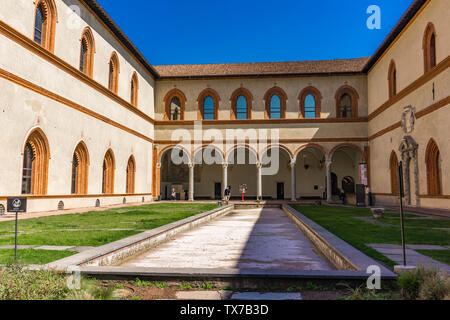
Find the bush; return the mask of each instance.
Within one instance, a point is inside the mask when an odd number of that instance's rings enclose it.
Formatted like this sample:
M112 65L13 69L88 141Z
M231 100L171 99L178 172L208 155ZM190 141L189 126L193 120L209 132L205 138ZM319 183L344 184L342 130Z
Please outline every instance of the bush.
M424 267L420 267L413 271L403 273L398 279L398 283L400 287L403 297L409 300L414 300L418 299L423 300L440 300L447 299L450 295L450 279L447 277L439 273L439 270L435 269L425 269Z
M32 271L25 270L20 266L11 266L0 270L0 300L57 300L64 299L70 291L66 284L66 275L46 270Z

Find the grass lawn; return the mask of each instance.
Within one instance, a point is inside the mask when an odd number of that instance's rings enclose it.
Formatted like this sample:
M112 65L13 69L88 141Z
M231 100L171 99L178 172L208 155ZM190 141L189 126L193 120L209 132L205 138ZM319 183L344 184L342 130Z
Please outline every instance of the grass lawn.
M44 264L67 257L76 253L68 251L55 251L39 250L23 249L18 251L18 263L23 265L32 264ZM8 265L14 263L14 249L0 249L0 264Z
M442 218L441 220L419 219L409 219L406 216L404 221L406 227L418 227L439 228L449 228L450 230L450 219L448 219ZM397 216L395 219L391 218L385 219L387 218L379 219L380 223L381 222L392 224L399 226L400 226L400 217Z
M136 207L119 208L103 211L97 211L81 214L70 214L22 220L19 221L19 231L24 233L18 237L18 244L23 245L82 246L99 246L128 237L146 230L152 229L217 208L217 204L184 204L170 203L168 204L155 204ZM0 245L14 245L14 221L0 222ZM49 262L43 256L42 263Z
M372 243L401 244L401 232L399 226L387 227L380 226L354 218L355 217L372 217L370 210L365 208L353 208L318 206L314 206L294 205L293 207L300 212L345 241L366 254L379 261L383 262L392 267L396 264L366 244ZM450 232L443 230L421 229L407 229L405 233L406 244L450 245Z
M450 250L414 250L424 255L432 258L433 259L449 265L450 265Z

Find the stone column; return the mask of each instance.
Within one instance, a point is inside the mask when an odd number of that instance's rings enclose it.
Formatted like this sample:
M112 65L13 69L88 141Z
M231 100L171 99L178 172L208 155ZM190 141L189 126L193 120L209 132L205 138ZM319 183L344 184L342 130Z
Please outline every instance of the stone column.
M296 163L295 161L291 161L289 164L289 165L291 169L291 201L295 201L297 200L296 195Z
M327 157L326 161L326 171L327 189L327 201L330 202L332 201L332 191L331 174L332 159Z
M257 169L257 200L262 200L262 165L259 161L256 165Z
M191 163L187 166L189 166L189 201L194 201L194 169L195 165L192 163Z
M228 186L228 163L223 163L225 164L222 164L223 171L222 182L223 183L222 190L222 197L224 200L225 196L225 190Z

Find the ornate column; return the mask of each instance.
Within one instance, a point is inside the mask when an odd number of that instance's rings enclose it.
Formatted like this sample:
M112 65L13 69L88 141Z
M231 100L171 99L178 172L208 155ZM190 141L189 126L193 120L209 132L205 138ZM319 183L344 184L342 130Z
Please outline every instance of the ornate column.
M162 200L160 198L161 188L160 183L161 177L160 179L161 169L161 163L157 163L156 165L155 182L154 181L155 187L155 195L158 200Z
M326 161L326 171L327 189L327 201L330 202L332 201L332 191L331 174L332 159L327 157Z
M291 169L291 201L295 201L297 200L296 195L296 163L295 161L291 161L289 164L289 165Z
M194 169L195 165L192 163L191 163L187 166L189 166L189 201L194 201Z
M411 201L410 182L410 159L407 151L402 154L403 168L404 190L407 204L411 206Z
M223 163L222 166L223 171L222 174L222 184L223 182L222 191L222 196L224 199L225 195L225 190L228 186L228 163Z
M262 164L259 162L258 161L256 165L257 169L257 201L262 200Z

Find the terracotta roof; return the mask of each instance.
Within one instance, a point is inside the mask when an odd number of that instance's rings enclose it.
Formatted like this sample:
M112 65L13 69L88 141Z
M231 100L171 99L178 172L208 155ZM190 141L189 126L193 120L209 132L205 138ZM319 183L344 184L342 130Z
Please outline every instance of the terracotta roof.
M254 63L238 63L216 64L180 65L166 65L154 66L162 78L181 77L185 78L206 77L247 76L266 76L289 75L329 74L344 73L361 73L369 58L369 56L364 58L348 59L313 61L274 62Z

